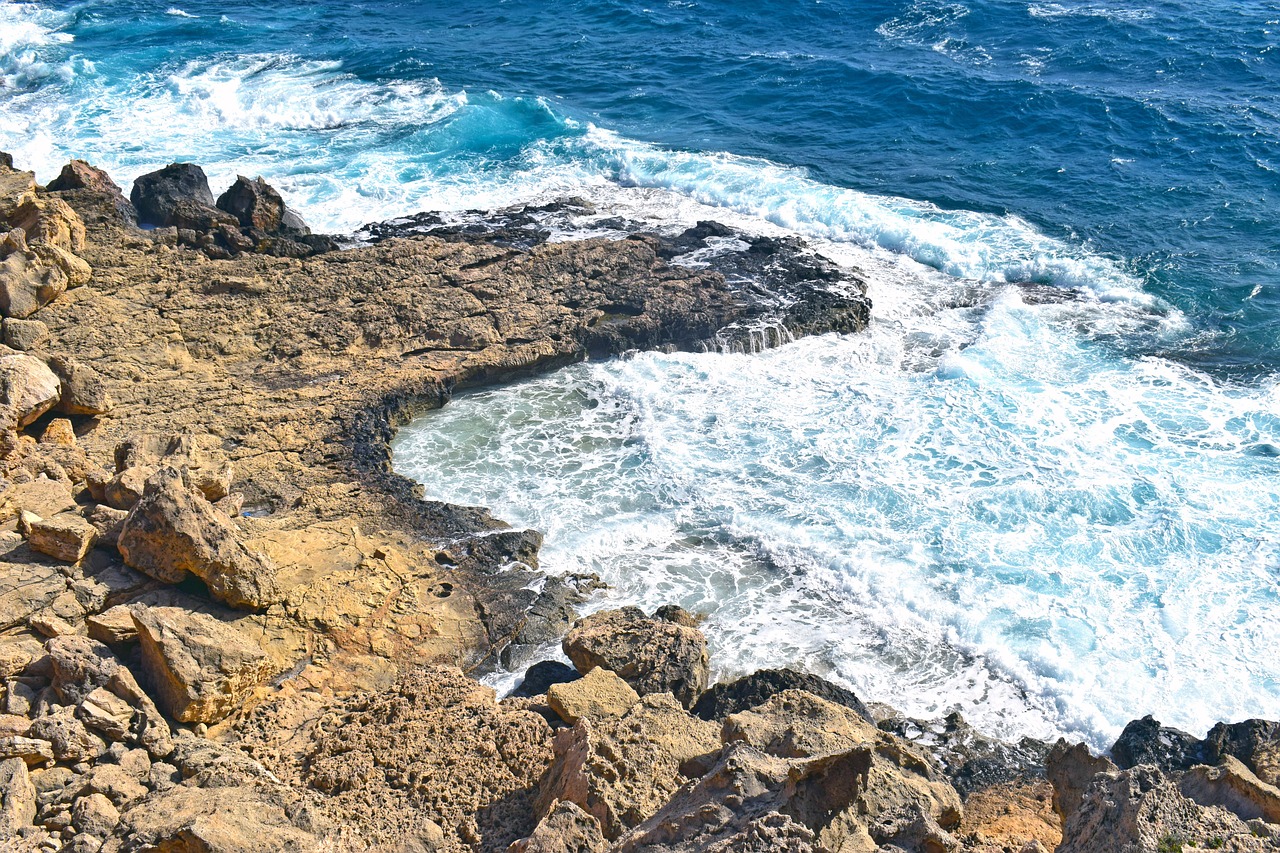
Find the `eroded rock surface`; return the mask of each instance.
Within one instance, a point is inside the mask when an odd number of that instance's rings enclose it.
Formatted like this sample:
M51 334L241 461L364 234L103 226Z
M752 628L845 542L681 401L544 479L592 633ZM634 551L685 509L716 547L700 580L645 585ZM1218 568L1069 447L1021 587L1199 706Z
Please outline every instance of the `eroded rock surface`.
M697 629L668 619L647 617L638 608L629 607L619 610L600 612L578 621L564 638L563 649L580 673L588 673L598 666L616 673L641 695L670 692L686 707L692 706L706 687L709 671L705 637Z

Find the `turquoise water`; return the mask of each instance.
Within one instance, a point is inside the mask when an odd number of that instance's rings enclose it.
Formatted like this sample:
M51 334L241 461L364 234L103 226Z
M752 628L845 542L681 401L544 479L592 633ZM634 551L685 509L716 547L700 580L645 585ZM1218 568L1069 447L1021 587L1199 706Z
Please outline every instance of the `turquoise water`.
M463 398L402 436L397 459L437 497L491 506L500 516L547 531L549 568L599 571L616 585L609 602L677 600L703 611L724 674L766 663L801 663L919 714L958 708L1000 732L1077 733L1102 743L1140 712L1197 730L1220 718L1277 714L1280 647L1280 403L1274 377L1280 368L1280 3L900 2L495 2L466 8L418 2L293 5L91 2L0 3L0 144L47 181L70 155L100 163L122 182L176 158L200 161L218 188L237 173L260 174L281 188L314 227L338 231L416 210L490 207L572 193L661 227L715 217L758 232L800 232L831 257L867 272L876 309L868 335L814 339L763 354L642 355ZM1010 281L1072 289L1079 299L1028 305Z

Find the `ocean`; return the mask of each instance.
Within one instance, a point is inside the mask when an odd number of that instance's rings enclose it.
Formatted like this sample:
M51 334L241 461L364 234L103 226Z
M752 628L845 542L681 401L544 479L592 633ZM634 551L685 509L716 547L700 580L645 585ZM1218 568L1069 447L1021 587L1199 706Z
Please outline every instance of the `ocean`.
M761 666L802 666L918 717L956 711L997 736L1076 737L1105 747L1128 719L1148 713L1199 734L1215 721L1275 715L1280 705L1280 59L1280 2L813 1L784 4L707 0L562 2L253 4L132 0L20 3L0 1L0 147L47 182L71 156L105 167L121 184L174 160L202 163L217 193L238 174L265 176L316 229L349 234L365 223L427 210L487 209L572 195L661 229L713 218L755 233L799 233L821 253L864 272L875 309L867 333L816 337L758 353L639 354L464 395L400 433L394 460L435 498L490 507L497 516L547 533L542 563L550 572L598 572L612 587L589 607L675 602L705 615L716 675L730 678ZM1060 292L1061 299L1029 299L1027 282Z

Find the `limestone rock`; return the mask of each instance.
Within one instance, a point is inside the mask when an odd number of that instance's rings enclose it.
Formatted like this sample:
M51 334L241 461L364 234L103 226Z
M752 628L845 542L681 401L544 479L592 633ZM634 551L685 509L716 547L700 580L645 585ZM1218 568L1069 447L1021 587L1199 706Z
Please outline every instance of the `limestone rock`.
M665 620L646 617L638 608L628 607L620 610L600 612L578 621L564 639L563 649L579 671L585 673L598 666L616 673L641 695L670 692L687 708L693 704L706 686L709 670L705 638L699 630Z
M29 245L42 244L73 253L84 250L86 233L84 224L79 215L63 200L44 196L29 195L8 216L10 227L23 229Z
M94 527L98 537L98 541L111 547L116 548L128 511L102 504L96 504L87 509L85 520ZM131 627L131 622L125 617L120 617L121 623L127 622ZM103 640L103 642L117 642L117 640Z
M141 802L123 813L117 835L103 850L152 850L170 853L261 853L268 850L277 853L313 853L319 843L316 837L294 825L272 791L253 788L220 788L209 790L179 785Z
M159 580L176 584L190 572L204 580L213 596L233 607L259 610L280 599L275 569L264 557L247 550L230 520L218 514L201 493L187 486L179 472L166 466L148 480L142 497L130 512L122 527L117 546L126 564Z
M118 214L120 219L126 223L131 223L137 221L137 213L132 204L125 198L121 189L104 170L95 167L84 161L73 159L63 167L59 175L47 185L46 189L51 192L84 191L105 197Z
M60 380L62 392L56 411L69 415L96 416L110 412L114 404L102 378L93 368L72 358L61 356L51 356L47 364Z
M624 681L611 671L597 667L582 678L571 682L552 685L547 692L547 703L560 718L571 725L584 717L599 720L623 716L639 699L638 694Z
M721 721L731 714L751 709L766 702L773 696L785 690L800 690L851 709L868 721L872 718L864 703L852 692L817 676L788 669L766 669L747 675L732 682L716 684L705 691L691 709L691 713L707 720Z
M70 280L65 270L56 263L51 263L31 252L12 252L0 262L0 314L7 318L26 319L67 290Z
M1177 785L1152 765L1141 765L1128 770L1098 773L1085 789L1079 805L1065 822L1062 843L1055 853L1119 853L1181 849L1184 845L1243 851L1266 851L1275 849L1267 839L1256 837L1247 823L1220 806L1202 806L1181 794Z
M131 611L128 605L117 605L100 613L87 616L85 621L89 636L96 641L109 645L129 642L137 638L137 630L133 620Z
M120 819L120 812L110 800L102 794L96 793L77 799L72 811L72 823L78 831L103 839L114 830Z
M157 171L143 175L136 179L129 198L137 211L139 224L165 227L174 225L175 207L182 201L213 208L215 202L204 171L198 165L186 163L174 163Z
M22 828L31 826L35 818L37 809L35 788L31 782L26 763L20 758L10 758L0 761L0 840L12 837Z
M65 513L31 523L28 537L30 549L66 563L77 563L87 554L97 537L97 529L77 514Z
M1070 745L1063 739L1059 739L1046 758L1046 775L1054 789L1053 800L1054 809L1066 824L1079 806L1086 789L1097 774L1115 771L1117 766L1104 757L1094 757L1085 744L1081 743Z
M572 802L555 802L548 813L539 823L530 837L513 843L508 849L508 853L603 853L609 847L602 834L599 822Z
M134 709L129 703L104 688L98 688L89 694L76 709L76 713L87 728L97 733L111 742L122 742L129 736L131 724L134 716Z
M0 630L9 629L23 624L52 603L67 590L67 581L55 564L43 557L35 557L24 542L14 534L14 540L0 540Z
M29 737L50 742L56 760L73 763L93 760L103 755L107 749L106 743L96 735L90 732L80 720L76 718L70 710L37 718L29 730Z
M61 395L61 387L59 379L45 363L28 355L0 356L0 425L8 429L19 428L27 426L56 405Z
M719 752L721 744L716 725L692 717L668 694L651 694L644 697L621 718L596 721L589 718L580 719L573 727L558 732L554 742L556 759L539 790L539 814L547 814L554 800L573 802L600 821L605 837L613 839L653 815L683 783L702 774Z
M912 743L939 763L954 787L965 798L975 791L1012 785L1016 789L1026 781L1043 779L1046 759L1051 748L1049 744L1025 737L1014 743L986 736L969 725L958 712L953 712L938 720L913 720L895 715L879 721L878 728L895 734Z
M37 348L49 342L49 330L46 324L37 320L24 320L8 317L3 320L3 341L5 345L15 349L25 351Z
M34 172L19 171L12 169L11 163L7 166L0 162L0 219L8 219L26 196L36 192L36 184Z
M778 694L758 708L729 716L725 722L723 736L726 743L745 742L766 753L785 758L810 758L862 749L867 753L867 768L860 783L858 820L865 824L868 834L882 844L904 831L903 827L935 827L945 831L958 827L962 812L960 797L939 769L929 758L904 741L873 726L854 711L802 691L788 690Z
M1204 806L1221 806L1245 821L1258 819L1280 826L1280 789L1259 779L1246 765L1231 756L1225 756L1217 767L1198 765L1186 773L1179 782L1180 791L1185 796Z
M234 711L249 694L277 671L267 655L240 630L207 614L189 612L180 608L137 606L131 611L142 649L143 668L154 687L159 704L173 718L183 722L216 723Z
M87 637L73 635L51 639L45 644L53 668L52 687L64 704L77 705L97 689L109 684L121 668L121 664L112 651L104 645Z
M29 767L52 761L54 757L52 745L47 741L23 736L0 737L0 760L5 760L13 758L21 758Z
M101 794L120 809L145 797L148 792L145 786L118 764L99 763L83 778L78 787L77 796Z

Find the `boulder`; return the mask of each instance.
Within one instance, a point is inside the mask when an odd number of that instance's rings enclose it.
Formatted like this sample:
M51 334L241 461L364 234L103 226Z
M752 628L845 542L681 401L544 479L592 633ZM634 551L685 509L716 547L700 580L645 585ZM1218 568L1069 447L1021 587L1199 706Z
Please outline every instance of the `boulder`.
M547 703L560 718L571 725L583 717L599 720L623 716L639 699L638 694L624 681L611 671L597 667L580 679L551 686L547 692Z
M655 814L687 780L701 776L719 754L721 743L717 726L690 716L670 694L647 694L621 718L604 720L580 719L573 727L559 731L554 740L555 760L539 788L537 814L548 815L555 800L573 802L599 821L606 838L613 839Z
M41 519L31 524L28 535L28 541L32 550L66 563L78 563L88 552L95 542L97 535L96 528L80 516L72 513L63 513L47 519Z
M235 608L262 609L280 599L275 569L266 558L250 551L242 544L239 533L229 519L216 511L202 493L187 485L179 471L167 465L148 480L142 496L123 523L117 544L125 564L161 581L177 583L190 573L204 580L214 597Z
M294 825L274 791L257 787L202 789L180 785L144 800L124 812L115 837L104 846L103 851L142 850L166 851L170 853L261 853L268 850L277 853L312 853L320 843L316 837Z
M68 709L57 713L46 715L35 719L27 736L50 743L56 761L72 763L94 760L106 753L107 745L101 738L90 732L82 722L74 716L72 710Z
M217 199L217 207L233 215L243 228L253 228L269 234L276 233L284 229L287 209L282 196L260 177L252 180L239 175L234 184ZM309 233L304 225L302 229L290 228L286 230ZM301 220L290 218L290 224L294 225Z
M143 670L152 686L159 705L173 718L183 722L217 723L232 712L258 687L278 671L261 648L236 627L203 613L193 613L176 607L149 607L138 605L131 611L141 644Z
M7 166L0 162L0 220L7 220L13 212L27 195L35 193L37 187L34 172L15 171L11 165Z
M145 174L136 179L130 195L130 200L137 211L139 224L165 227L174 225L175 208L180 201L214 209L215 202L204 171L198 165L187 163L173 163L157 171Z
M66 291L70 283L70 278L61 266L49 263L32 252L13 252L0 260L0 314L7 318L27 318Z
M0 541L0 630L5 630L22 625L53 602L67 590L67 580L55 564L43 557L36 558L20 537L13 533L14 541Z
M578 621L563 640L563 649L578 670L584 674L599 666L617 674L640 694L671 693L686 707L691 706L703 691L710 674L705 638L699 630L667 620L647 617L638 608L629 607L619 610L600 612Z
M52 746L48 741L24 736L0 737L0 761L16 758L23 760L29 767L53 761L54 755Z
M3 320L3 341L5 345L18 350L27 351L41 346L49 341L49 330L46 324L37 320L23 320L10 317Z
M137 638L137 630L132 618L130 607L122 604L110 608L100 613L87 616L85 621L89 637L101 643L111 645L131 642Z
M101 839L106 837L115 829L120 819L120 812L105 795L96 793L77 799L72 811L72 824L78 831Z
M87 728L114 743L124 741L129 737L135 709L128 703L105 688L97 688L76 707L77 715Z
M6 429L15 429L27 426L56 405L61 396L61 387L59 379L45 363L31 356L19 355L0 356L0 426Z
M1059 739L1046 758L1046 777L1053 787L1053 808L1066 824L1079 806L1085 791L1096 775L1117 770L1116 766L1105 757L1095 757L1084 743L1070 745L1063 739Z
M110 412L114 405L103 378L92 368L72 358L61 356L51 356L48 361L48 366L59 378L63 390L56 408L59 412L70 415L97 416Z
M168 225L182 229L188 229L198 232L207 232L219 230L225 227L238 234L236 221L234 217L218 208L188 199L179 199L173 203L168 218Z
M1258 719L1251 719L1239 723L1229 724L1219 723L1210 730L1204 742L1206 763L1214 763L1224 756L1232 756L1238 759L1254 772L1261 780L1270 784L1280 786L1280 722Z
M546 694L553 685L571 682L583 677L575 669L560 662L547 660L536 663L527 669L521 682L512 693L512 696L526 698Z
M71 635L52 639L45 644L52 666L52 686L59 699L66 705L77 705L97 689L109 685L122 667L112 651L101 643L87 637Z
M1194 736L1181 730L1163 726L1149 715L1139 720L1134 720L1128 723L1111 749L1112 760L1122 770L1144 764L1157 766L1166 773L1187 769L1204 761L1202 742Z
M851 691L817 676L788 669L765 669L730 682L713 685L701 695L690 711L705 720L721 721L732 714L750 709L762 704L783 690L803 690L822 699L850 708L869 722L873 722L871 715L863 702Z
M8 216L10 228L22 228L30 247L41 244L73 253L83 251L86 233L84 224L79 215L63 200L46 196L28 195Z
M99 542L114 548L117 544L124 522L128 515L127 511L119 509L103 504L97 504L92 506L87 510L86 519L96 530ZM120 617L120 624L127 622L131 625L131 621L126 617Z
M11 758L0 761L0 840L13 837L21 829L31 826L36 816L37 806L36 800L37 792L30 779L26 763L20 758Z
M531 836L514 843L508 848L508 853L604 853L608 848L598 821L572 802L555 802L545 817L540 821Z

